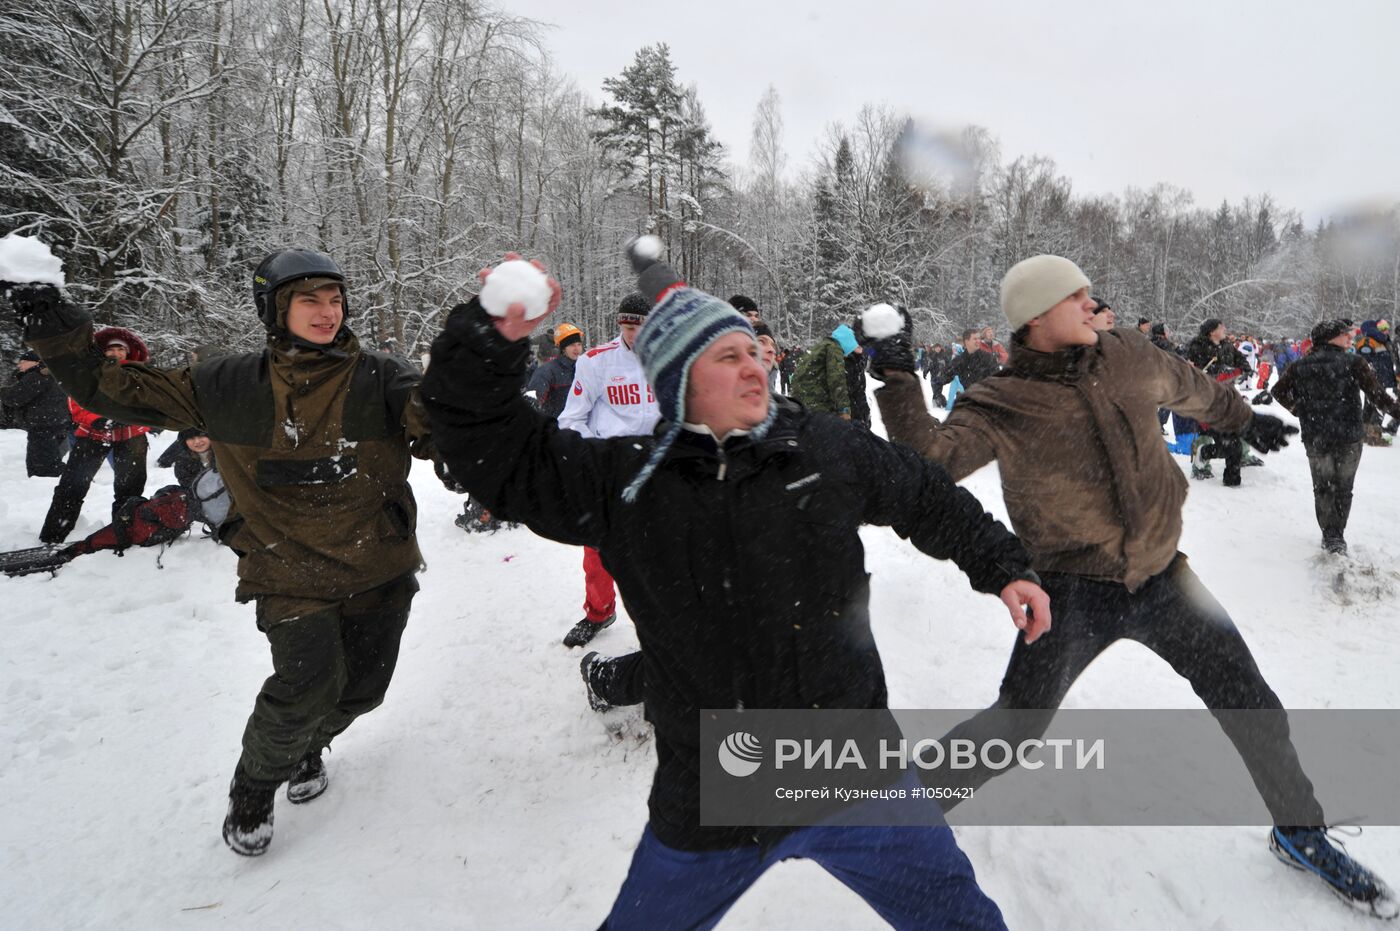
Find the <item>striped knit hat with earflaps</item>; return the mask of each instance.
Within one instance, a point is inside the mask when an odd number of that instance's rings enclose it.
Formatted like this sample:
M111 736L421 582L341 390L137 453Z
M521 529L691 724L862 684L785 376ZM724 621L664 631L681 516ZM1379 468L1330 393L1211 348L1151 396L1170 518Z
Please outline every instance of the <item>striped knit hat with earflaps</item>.
M639 276L639 291L654 306L637 336L634 349L657 399L667 429L639 472L622 492L624 500L632 503L679 436L685 416L685 395L691 366L714 341L731 332L754 333L749 321L723 300L686 285L673 269L658 260L659 252L647 250L649 236L628 245L628 256ZM761 437L772 420L770 403L770 417L750 434Z

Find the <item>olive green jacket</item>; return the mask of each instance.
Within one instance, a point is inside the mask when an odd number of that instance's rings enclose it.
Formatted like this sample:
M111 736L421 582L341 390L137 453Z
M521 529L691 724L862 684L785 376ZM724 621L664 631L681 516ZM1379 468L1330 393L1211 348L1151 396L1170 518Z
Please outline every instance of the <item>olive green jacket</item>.
M94 350L90 321L62 334L29 340L62 387L83 407L122 422L171 429L197 427L207 431L234 504L216 534L238 554L239 601L268 593L338 601L418 569L422 559L415 539L416 505L408 481L410 455L429 459L432 450L418 388L419 375L405 360L361 349L353 334L344 328L331 346L321 349L274 335L263 352L221 357L178 369L108 363Z
M851 414L851 402L845 368L845 355L839 343L833 337L827 337L818 342L801 360L791 379L788 396L797 400L810 410L839 414Z

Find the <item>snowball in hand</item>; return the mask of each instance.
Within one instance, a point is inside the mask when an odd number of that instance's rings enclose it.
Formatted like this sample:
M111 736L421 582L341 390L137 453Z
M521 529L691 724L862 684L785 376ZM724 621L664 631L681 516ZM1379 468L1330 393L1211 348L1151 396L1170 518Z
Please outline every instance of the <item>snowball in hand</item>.
M62 262L37 238L27 237L11 233L0 240L0 280L18 284L45 283L61 287L66 284L62 269Z
M631 251L640 258L653 262L660 259L663 248L663 244L660 238L654 235L648 234L637 238L631 247Z
M884 339L895 335L902 331L904 325L902 316L896 308L887 303L879 303L873 305L863 312L862 319L862 327L865 335L872 339Z
M504 262L494 268L486 278L479 298L482 306L491 316L504 317L509 307L518 303L524 305L526 319L532 320L542 316L547 312L552 294L546 275L528 261L516 259Z

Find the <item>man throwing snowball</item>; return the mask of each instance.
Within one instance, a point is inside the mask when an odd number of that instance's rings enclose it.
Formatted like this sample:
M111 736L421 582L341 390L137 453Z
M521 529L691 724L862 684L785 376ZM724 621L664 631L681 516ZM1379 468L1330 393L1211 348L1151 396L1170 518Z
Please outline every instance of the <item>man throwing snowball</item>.
M899 928L1002 928L1000 911L980 890L948 827L811 827L794 829L702 827L699 822L700 711L706 707L884 709L888 696L868 617L869 584L858 529L863 524L889 525L930 556L954 560L978 592L998 593L1029 641L1050 628L1049 605L1017 540L938 467L843 421L770 396L752 326L729 305L684 283L644 248L631 252L643 295L655 304L634 344L664 418L653 436L590 440L554 424L520 396L533 330L539 323L516 305L493 319L478 300L454 309L436 342L423 387L436 441L456 479L502 514L557 542L596 547L604 566L614 574L643 648L646 713L655 726L657 766L649 802L650 817L605 928L711 927L770 865L789 857L810 857L858 893L887 921ZM805 542L800 562L788 557L793 540Z
M1281 704L1261 674L1241 634L1177 550L1188 483L1161 441L1156 411L1160 406L1210 423L1222 434L1241 437L1263 452L1279 449L1296 430L1270 415L1256 414L1236 391L1156 347L1135 330L1096 331L1088 277L1069 259L1043 254L1013 265L1001 283L1001 305L1014 333L1008 369L971 387L942 424L927 412L915 370L908 328L878 318L866 322L886 384L876 394L891 440L911 445L960 480L994 460L999 464L1005 507L1056 607L1056 628L1038 643L1016 642L996 704L948 736L983 741L995 736L1017 743L1040 735L996 733L1006 719L997 710L1056 709L1075 680L1098 655L1122 637L1138 641L1170 663L1210 709L1276 711L1272 714L1219 717L1276 822L1269 846L1283 862L1321 877L1341 898L1380 917L1394 917L1397 905L1386 886L1330 842L1311 783L1300 766ZM983 765L961 772L967 786L978 787L998 772ZM1052 714L1039 715L1042 733Z
M122 422L174 429L197 427L208 434L233 503L216 536L239 556L237 600L257 602L257 625L269 641L273 671L254 702L232 782L222 837L234 852L249 856L264 854L272 838L275 794L285 781L290 803L308 803L328 788L321 752L357 718L382 703L393 674L422 559L415 538L416 507L408 480L410 454L426 459L431 452L414 369L403 359L362 349L344 322L349 313L344 273L328 255L289 248L266 257L253 274L253 301L268 338L262 352L221 357L180 369L106 363L92 347L92 318L49 284L2 285L26 326L25 339L43 358L62 387L82 406Z

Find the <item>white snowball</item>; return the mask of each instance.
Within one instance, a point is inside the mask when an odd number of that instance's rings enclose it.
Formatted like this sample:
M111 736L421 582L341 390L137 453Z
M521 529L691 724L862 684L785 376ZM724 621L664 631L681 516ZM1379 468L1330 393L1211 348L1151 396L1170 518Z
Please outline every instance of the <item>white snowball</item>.
M12 233L0 240L0 280L18 283L46 283L62 287L66 284L62 269L62 262L37 238L22 236Z
M872 339L884 339L898 334L903 328L903 321L898 309L887 303L878 303L865 310L862 316L862 326L865 336Z
M655 261L660 259L663 249L663 243L659 237L648 234L638 238L632 247L635 254L644 259Z
M551 294L546 275L526 260L510 260L499 265L487 276L480 295L481 304L491 316L504 317L509 307L517 302L525 305L526 319L535 319L547 313Z

